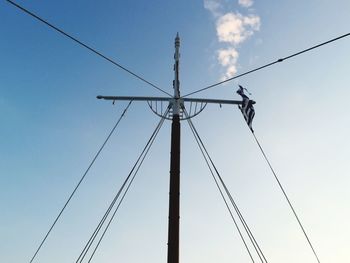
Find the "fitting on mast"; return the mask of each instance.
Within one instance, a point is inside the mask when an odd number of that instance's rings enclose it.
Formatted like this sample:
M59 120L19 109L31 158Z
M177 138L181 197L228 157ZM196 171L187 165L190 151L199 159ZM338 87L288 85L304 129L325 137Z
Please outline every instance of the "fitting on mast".
M208 104L219 104L240 105L243 103L241 101L233 100L211 99L201 98L181 98L180 93L179 69L180 51L180 38L177 32L175 39L175 48L174 59L175 61L173 71L174 69L174 78L173 82L174 96L172 97L152 97L118 96L97 96L98 99L101 99L115 101L143 101L148 103L150 109L158 116L165 119L172 120L173 116L178 115L181 120L185 120L196 116L201 113ZM167 116L163 116L167 108L171 108L168 112ZM185 109L187 112L187 117L184 113Z
M175 51L174 58L175 62L174 67L174 82L173 80L174 95L172 109L172 114L175 115L180 115L181 106L180 103L180 90L179 71L179 65L180 51L179 53L180 45L180 38L178 32L175 39Z

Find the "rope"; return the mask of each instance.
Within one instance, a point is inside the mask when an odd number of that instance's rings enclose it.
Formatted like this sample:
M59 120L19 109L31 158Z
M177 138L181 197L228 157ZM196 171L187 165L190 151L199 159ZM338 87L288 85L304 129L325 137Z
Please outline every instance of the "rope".
M182 97L186 97L203 91L217 86L219 85L227 82L241 77L260 70L273 65L277 63L279 63L291 58L307 52L320 47L343 38L350 36L350 33L346 33L348 34L345 34L327 41L311 47L298 52L288 56L284 57L272 62L254 69L243 73L233 77L206 87L190 93Z
M149 146L144 155L141 161L136 170L134 175L131 180L120 201L117 207L109 221L105 229L96 246L92 254L89 259L88 263L90 263L104 236L114 218L117 211L118 211L119 207L121 204L131 185L135 178L135 177L139 170L152 145L156 137L164 122L165 118L163 118L161 123Z
M19 9L23 11L29 15L45 24L51 28L72 40L81 46L89 50L95 54L101 57L114 65L130 74L135 77L151 86L161 92L168 95L168 96L172 97L172 95L148 81L139 75L135 73L108 57L102 54L102 53L91 47L74 37L65 32L61 29L48 22L32 12L28 10L16 3L10 0L5 0L8 2Z
M319 257L318 256L303 226L287 194L271 164L266 155L263 149L254 132L252 132L253 135L256 142L259 147L262 154L263 154L264 158L269 166L272 173L273 173L274 177L277 182L279 186L295 217L307 241L313 253L316 258L317 262L320 263Z
M35 258L45 242L51 232L59 219L69 203L79 187L82 182L85 178L90 169L100 154L101 152L119 124L121 120L125 115L126 112L130 106L132 102L133 101L130 101L127 106L124 110L116 123L101 146L91 162L81 178L70 195L63 207L60 211L58 215L55 219L53 223L41 242L39 246L32 257L30 261L30 263L32 263Z
M228 204L222 191L215 177L211 167L210 166L209 161L208 161L206 156L199 143L197 138L195 137L195 138L203 156L208 167L214 180L216 185L225 204L228 210L236 228L245 247L253 263L255 262L253 258L249 248L246 242L238 225L232 213L231 209ZM192 127L190 125L191 129L192 131ZM195 132L194 134L193 132L194 136L195 136Z
M263 259L267 262L267 261L256 240L249 227L243 217L232 197L221 177L205 146L191 120L187 119L192 132L200 149L202 154L209 169L217 187L225 204L238 231L242 241L243 242L248 253L252 261L255 262L247 244L235 219L223 193L213 172L208 160L209 159L211 164L215 170L216 173L225 190L226 194L228 195L232 205L233 205L235 210L238 215L241 222L257 254L262 262L264 262ZM185 114L188 115L186 110L184 109Z
M260 259L263 263L262 258L263 258L266 263L268 262L265 256L255 238L250 229L250 228L247 223L240 211L231 194L225 184L220 175L219 174L219 178L224 188L226 193L228 196L230 200L232 205L234 206L235 210L239 217L252 243L255 248L256 252L261 255L261 257L259 256Z
M84 259L102 227L115 204L134 171L135 172L128 185L124 193L106 227L95 248L88 262L90 262L102 240L108 228L120 206L128 190L144 160L158 133L161 127L164 122L166 114L169 112L169 107L158 124L155 129L147 143L135 163L130 172L124 181L121 187L118 191L116 195L113 199L105 213L88 241L76 261L76 263L81 263ZM136 167L136 172L135 170Z
M270 169L273 174L275 179L279 186L285 198L295 217L307 241L318 263L320 263L319 257L318 256L303 226L303 225L300 220L285 190L280 181L267 156L255 134L250 128L248 125L247 125L253 136L262 154ZM295 56L297 54L302 53L307 51L303 51L289 57ZM246 124L248 123L245 120ZM318 45L319 46L323 44ZM244 118L243 114L242 115Z
M253 246L261 261L262 263L264 258L265 262L267 262L267 261L265 257L249 227L239 209L228 189L216 167L212 160L203 143L197 131L194 126L193 126L197 136L201 142L202 146L204 149L220 181L223 186L225 191L231 202L246 232Z

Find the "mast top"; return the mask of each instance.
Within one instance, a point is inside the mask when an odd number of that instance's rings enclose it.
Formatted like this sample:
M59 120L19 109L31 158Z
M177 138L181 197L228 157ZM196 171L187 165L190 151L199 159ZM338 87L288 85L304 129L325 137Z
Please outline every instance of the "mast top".
M178 115L181 121L196 116L203 111L208 103L219 104L232 104L241 105L242 103L241 101L231 100L211 99L197 98L182 98L180 94L180 78L179 74L180 68L180 37L178 32L177 32L174 43L175 44L174 63L174 75L173 86L174 92L172 97L146 97L124 96L97 96L97 99L100 99L116 101L130 100L135 101L146 101L153 112L160 117L171 120L174 115ZM168 102L170 109L167 115L164 117L163 106L162 102ZM188 111L187 114L184 114L185 108L185 103L187 103L187 107Z
M178 31L175 39L175 47L179 47L180 45L180 39Z
M180 40L179 33L177 33L175 40L175 51L174 58L175 62L174 67L174 72L175 74L173 83L174 93L174 102L172 106L173 115L179 115L181 110L180 101L179 102L180 94L180 90L179 71L179 62L180 54L179 50L180 46Z

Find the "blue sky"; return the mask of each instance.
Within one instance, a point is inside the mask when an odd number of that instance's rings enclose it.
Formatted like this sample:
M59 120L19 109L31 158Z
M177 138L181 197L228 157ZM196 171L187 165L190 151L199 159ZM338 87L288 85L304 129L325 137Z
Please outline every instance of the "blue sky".
M126 105L95 100L96 95L137 95L158 96L162 94L48 28L2 0L0 4L0 68L0 142L0 262L28 262L58 212ZM172 93L174 38L178 31L181 38L180 78L182 95L207 86L234 72L240 73L349 32L349 19L350 2L345 0L275 1L93 1L20 1L19 3L167 91ZM208 98L239 99L235 92L238 83L248 88L257 102L254 128L301 218L322 262L350 262L350 229L347 222L350 215L349 142L350 124L348 116L350 39L346 38L339 41L195 96ZM307 244L239 112L235 107L208 106L203 113L193 120L215 162L270 262L316 262ZM75 260L114 194L126 176L159 120L144 103L134 103L37 257L36 262L71 262ZM170 123L166 122L95 258L95 262L162 262L166 260L168 184L170 140ZM181 262L250 262L186 123L182 123Z

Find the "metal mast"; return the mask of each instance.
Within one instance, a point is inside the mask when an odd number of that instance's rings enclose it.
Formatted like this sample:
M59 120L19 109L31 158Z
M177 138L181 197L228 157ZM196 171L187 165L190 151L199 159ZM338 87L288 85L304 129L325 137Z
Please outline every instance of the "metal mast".
M180 53L179 55L180 39L178 33L175 40L175 52L174 56L175 62L174 67L175 77L173 82L174 94L172 109L173 116L172 117L171 140L171 147L170 170L169 202L168 237L168 248L167 263L179 263L179 240L180 196L180 127L180 110L179 71L179 61Z
M180 94L179 67L180 51L179 53L180 43L179 33L177 34L175 40L175 51L174 58L175 62L174 67L174 78L173 85L174 93L173 97L151 97L129 96L97 96L98 99L117 101L140 101L147 102L151 110L158 116L172 121L171 132L171 145L170 168L169 203L168 234L168 244L167 263L179 263L179 239L180 205L180 132L181 130L180 121L196 116L203 111L207 104L232 105L239 105L243 102L235 100L210 99L202 98L182 98ZM169 111L164 113L162 108L163 102L168 104ZM184 113L187 107L188 112Z

